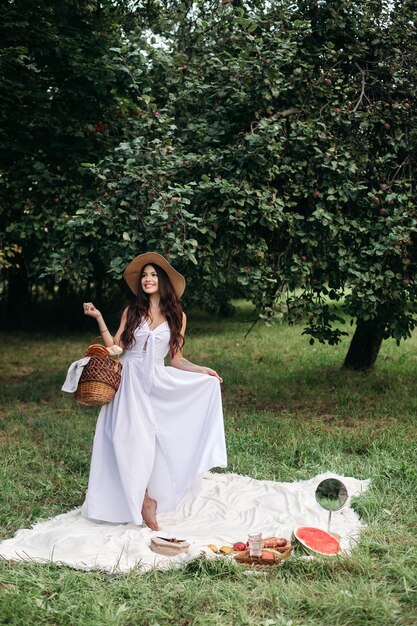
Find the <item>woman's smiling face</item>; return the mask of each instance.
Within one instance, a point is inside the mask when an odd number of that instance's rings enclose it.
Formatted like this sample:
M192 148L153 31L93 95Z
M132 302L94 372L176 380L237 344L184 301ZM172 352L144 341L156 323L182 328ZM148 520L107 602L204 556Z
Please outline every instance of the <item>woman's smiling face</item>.
M159 288L158 285L158 276L155 268L151 265L147 265L142 269L141 283L143 291L148 295L158 293Z

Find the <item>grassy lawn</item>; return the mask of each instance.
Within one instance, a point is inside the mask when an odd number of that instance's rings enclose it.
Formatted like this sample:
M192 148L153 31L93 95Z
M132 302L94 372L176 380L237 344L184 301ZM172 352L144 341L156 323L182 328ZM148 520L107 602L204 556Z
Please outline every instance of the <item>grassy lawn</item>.
M287 481L306 479L327 470L372 481L370 490L355 502L356 509L368 526L352 556L328 561L289 560L281 569L251 576L226 561L192 561L184 571L121 574L87 573L56 566L0 562L0 624L72 626L204 625L311 626L411 625L417 623L417 464L416 460L417 410L416 378L417 362L417 336L398 347L391 340L384 343L375 371L364 375L340 370L348 340L340 347L310 346L298 327L256 325L245 341L244 336L250 324L251 310L242 304L235 318L221 321L189 311L186 358L216 368L224 379L223 390L229 461L228 470L264 479ZM9 537L18 529L81 504L87 481L97 411L76 405L72 398L59 392L69 363L82 354L87 342L94 337L93 325L91 335L54 336L44 335L2 335L0 427L0 538Z

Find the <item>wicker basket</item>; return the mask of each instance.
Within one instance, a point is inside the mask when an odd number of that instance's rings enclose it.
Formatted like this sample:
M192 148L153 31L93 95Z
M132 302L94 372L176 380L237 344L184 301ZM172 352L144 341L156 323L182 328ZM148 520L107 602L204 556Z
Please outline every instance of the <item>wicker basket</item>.
M105 347L98 344L91 344L86 351L86 356L90 356L90 360L84 369L79 381L77 389L75 393L75 398L80 404L97 407L102 406L111 402L120 384L122 367L119 358L112 359L108 355Z

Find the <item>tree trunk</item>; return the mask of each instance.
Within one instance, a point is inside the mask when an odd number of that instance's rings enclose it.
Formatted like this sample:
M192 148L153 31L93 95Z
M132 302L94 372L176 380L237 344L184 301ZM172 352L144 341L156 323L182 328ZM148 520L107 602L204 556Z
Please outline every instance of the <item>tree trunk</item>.
M6 327L13 329L29 329L31 326L31 307L30 284L24 264L19 270L14 268L9 270L7 280L7 295L6 314L7 312Z
M359 320L343 365L345 368L357 371L365 370L370 368L375 364L383 339L383 333L384 327L382 323L378 320L365 321Z

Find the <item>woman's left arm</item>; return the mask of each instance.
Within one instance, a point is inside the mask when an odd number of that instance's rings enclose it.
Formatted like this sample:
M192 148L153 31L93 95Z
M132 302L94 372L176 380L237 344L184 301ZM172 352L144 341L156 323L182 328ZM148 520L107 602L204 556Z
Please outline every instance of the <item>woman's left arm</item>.
M205 374L210 375L216 377L222 384L223 380L216 371L210 368L194 364L184 358L182 351L183 350L179 350L172 358L171 356L170 364L178 369L186 371ZM186 322L186 316L183 312L183 322L182 326L181 333L183 337L185 336Z

